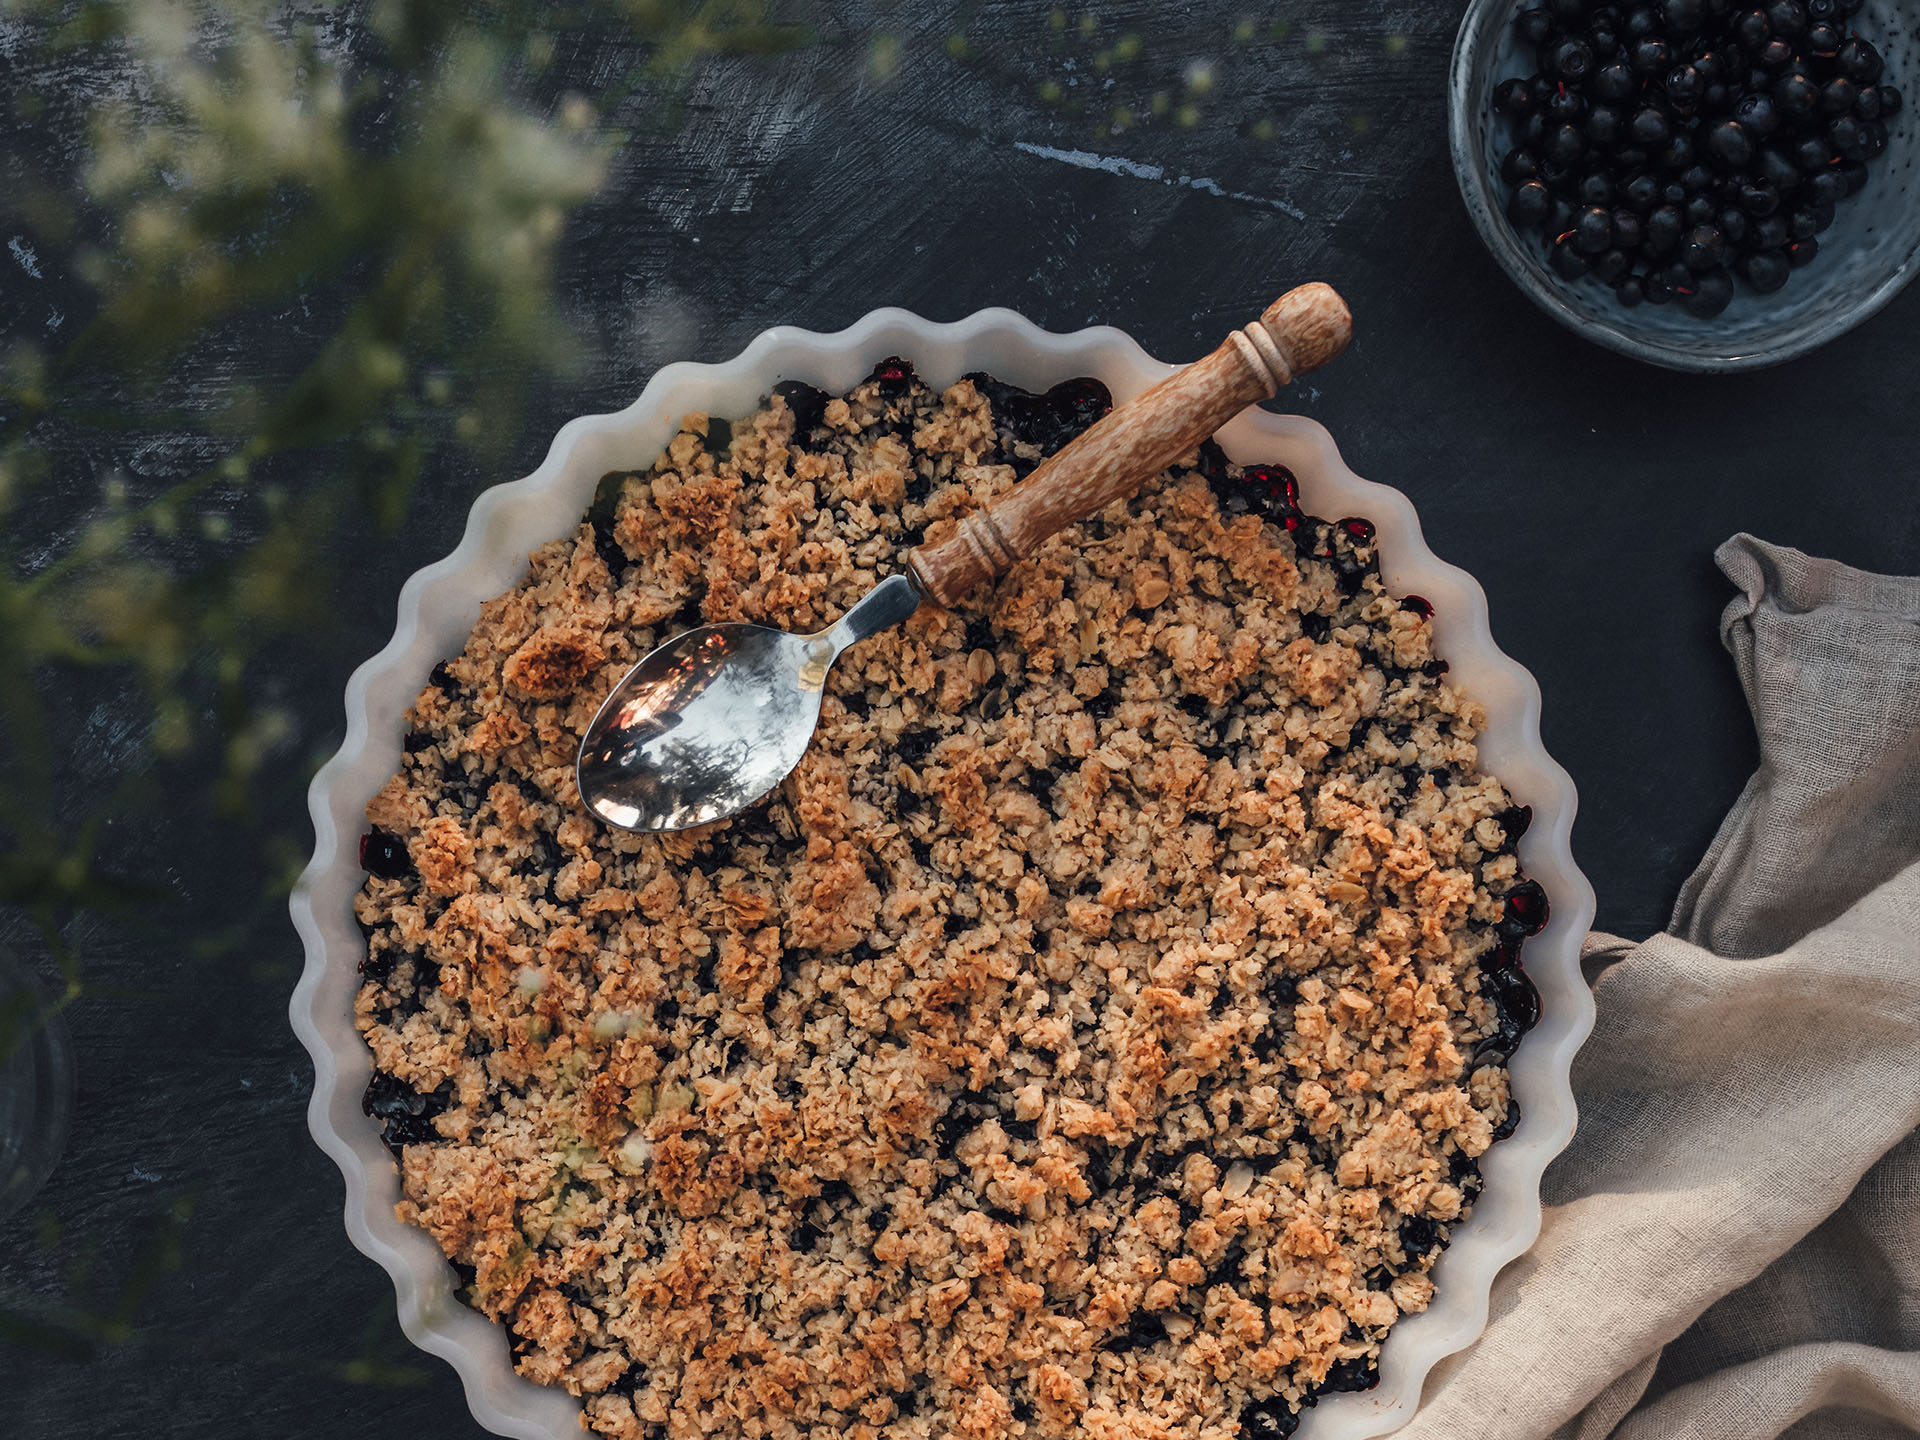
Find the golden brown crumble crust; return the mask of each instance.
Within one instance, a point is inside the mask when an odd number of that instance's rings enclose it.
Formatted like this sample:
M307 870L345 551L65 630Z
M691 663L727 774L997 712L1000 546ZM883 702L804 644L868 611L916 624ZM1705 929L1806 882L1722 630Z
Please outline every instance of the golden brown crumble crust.
M693 415L653 470L610 479L588 523L534 553L526 581L494 601L412 710L405 764L366 812L405 857L370 876L356 906L370 949L356 1009L402 1168L401 1217L429 1229L461 1272L470 1304L509 1325L521 1373L581 1395L588 1427L610 1437L1232 1437L1250 1403L1287 1411L1324 1388L1358 1383L1398 1314L1426 1308L1431 1264L1509 1107L1504 1065L1469 1059L1497 1024L1478 969L1517 874L1500 783L1475 773L1478 708L1437 678L1426 618L1384 593L1365 528L1308 523L1305 548L1258 513L1233 514L1192 460L1051 543L963 613L927 608L847 655L833 676L814 747L769 804L707 831L655 839L604 829L578 806L572 767L579 734L619 675L660 639L703 618L817 629L1038 458L975 387L871 382L828 404L804 435L781 397L721 438Z

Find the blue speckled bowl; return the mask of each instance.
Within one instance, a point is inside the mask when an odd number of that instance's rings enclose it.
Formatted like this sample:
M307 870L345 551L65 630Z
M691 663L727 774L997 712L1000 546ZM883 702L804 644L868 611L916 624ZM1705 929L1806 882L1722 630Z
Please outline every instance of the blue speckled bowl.
M1539 237L1517 232L1505 218L1507 188L1499 175L1499 161L1513 143L1492 105L1492 91L1507 76L1532 74L1529 54L1510 24L1524 0L1473 0L1463 18L1453 57L1449 111L1451 154L1465 205L1489 250L1524 293L1555 319L1593 342L1655 365L1683 371L1732 372L1777 364L1811 351L1854 327L1884 306L1920 268L1920 189L1914 171L1920 156L1920 48L1911 0L1868 0L1854 25L1886 58L1887 79L1909 102L1890 126L1889 150L1871 163L1872 179L1863 192L1839 203L1835 224L1820 237L1820 254L1773 296L1757 296L1738 283L1730 308L1712 320L1696 318L1679 305L1622 307L1608 288L1589 276L1569 283L1552 272Z

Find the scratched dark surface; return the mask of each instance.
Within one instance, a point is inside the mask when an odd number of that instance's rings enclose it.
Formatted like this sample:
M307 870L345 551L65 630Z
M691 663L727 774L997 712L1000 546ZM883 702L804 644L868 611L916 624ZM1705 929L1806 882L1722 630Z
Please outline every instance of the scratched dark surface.
M1746 712L1715 626L1729 590L1710 561L1715 545L1741 529L1870 569L1920 571L1919 443L1920 289L1814 356L1757 376L1692 379L1651 370L1584 344L1542 316L1504 280L1469 228L1447 163L1443 91L1457 3L1291 0L1286 40L1232 44L1239 5L1155 1L1102 7L1101 32L1138 31L1143 60L1109 86L1075 35L1051 43L1045 6L990 2L968 11L969 57L950 55L948 7L845 6L818 42L790 55L708 61L678 111L627 101L633 133L606 194L576 221L563 256L563 295L595 346L586 374L535 394L530 421L499 475L431 471L404 533L362 548L337 594L331 651L290 657L281 683L321 745L340 730L340 693L350 667L385 642L402 580L455 543L476 488L530 470L567 417L623 406L663 361L725 358L774 323L833 330L886 303L946 321L985 306L1011 306L1051 329L1114 322L1167 360L1197 357L1289 283L1322 278L1349 296L1360 325L1351 353L1290 402L1331 428L1354 470L1412 495L1434 551L1474 573L1488 592L1495 638L1540 680L1546 743L1580 787L1575 850L1598 891L1600 926L1637 937L1653 931L1756 759ZM153 1003L84 1005L74 1014L81 1078L76 1134L45 1198L70 1234L100 1233L102 1270L131 1263L159 1194L193 1194L181 1265L156 1285L125 1341L82 1363L0 1344L0 1436L478 1437L453 1371L399 1339L386 1276L349 1247L340 1221L341 1179L304 1131L310 1071L284 1020L298 946L278 909L251 918L256 973L211 991L189 955L102 931L94 961ZM230 857L212 823L179 814L121 844L160 857L204 917L218 913ZM1191 127L1169 117L1102 137L1098 120L1119 104L1145 114L1194 60L1212 63L1215 82ZM43 1258L20 1218L0 1227L0 1272L15 1291L59 1299L72 1265ZM625 60L583 44L557 58L588 92ZM898 67L883 82L869 66L869 28L883 22L903 39Z

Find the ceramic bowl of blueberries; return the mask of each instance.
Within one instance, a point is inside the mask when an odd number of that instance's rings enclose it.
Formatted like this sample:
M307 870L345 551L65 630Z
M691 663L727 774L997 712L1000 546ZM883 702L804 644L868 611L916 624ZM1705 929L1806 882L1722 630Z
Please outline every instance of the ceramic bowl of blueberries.
M1598 344L1655 365L1683 371L1739 371L1777 364L1813 350L1875 314L1920 270L1920 127L1907 96L1920 81L1920 43L1908 0L1474 0L1463 19L1452 60L1450 150L1465 205L1489 250L1525 294L1555 319Z

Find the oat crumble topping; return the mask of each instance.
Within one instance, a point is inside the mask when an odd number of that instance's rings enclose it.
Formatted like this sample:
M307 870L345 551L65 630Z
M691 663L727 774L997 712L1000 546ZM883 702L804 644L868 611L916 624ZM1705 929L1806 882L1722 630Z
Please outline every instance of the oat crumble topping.
M608 1437L1043 1437L1210 1440L1287 1433L1318 1393L1368 1385L1387 1330L1433 1295L1427 1271L1478 1187L1477 1157L1516 1120L1503 1061L1530 1017L1509 895L1535 895L1511 853L1527 814L1475 766L1479 708L1442 680L1424 604L1387 596L1373 565L1371 526L1306 519L1211 447L1055 541L963 611L923 610L842 658L808 757L769 803L732 822L661 839L605 829L579 806L572 771L578 736L620 674L658 642L703 618L817 629L1068 437L1040 403L980 377L934 393L900 364L834 400L794 385L732 427L693 415L652 470L611 478L575 535L539 548L526 581L486 606L462 655L441 666L410 712L404 767L371 803L359 916L369 944L355 1015L376 1062L368 1100L401 1164L401 1217L428 1229L460 1271L469 1304L508 1325L521 1373L580 1395L588 1428Z

